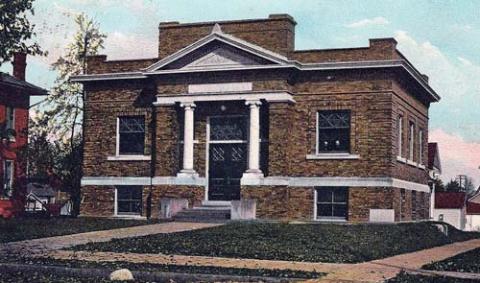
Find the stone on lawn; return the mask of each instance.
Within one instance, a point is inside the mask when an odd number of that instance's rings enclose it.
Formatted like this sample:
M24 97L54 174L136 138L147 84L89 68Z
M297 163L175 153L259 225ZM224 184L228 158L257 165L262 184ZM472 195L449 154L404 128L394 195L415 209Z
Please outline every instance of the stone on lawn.
M120 281L130 281L135 280L131 271L127 269L120 269L115 271L110 274L110 280L115 281L115 280Z

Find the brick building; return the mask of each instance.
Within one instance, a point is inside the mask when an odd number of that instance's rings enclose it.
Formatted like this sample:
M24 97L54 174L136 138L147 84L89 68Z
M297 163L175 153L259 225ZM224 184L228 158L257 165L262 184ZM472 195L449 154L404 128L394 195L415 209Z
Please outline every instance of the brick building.
M35 95L46 95L47 91L25 81L26 58L25 54L18 53L14 55L13 68L13 76L0 72L0 130L1 134L0 153L0 217L9 217L23 211L26 189L26 160L21 159L19 152L27 145L28 137L28 113L30 96Z
M73 79L83 84L87 93L84 129L85 137L81 215L108 216L138 215L158 217L161 197L187 198L191 206L210 205L227 205L233 199L256 199L256 213L258 218L360 221L403 221L429 218L429 192L427 170L428 108L440 98L428 84L428 77L418 72L396 48L396 42L393 38L371 39L368 47L324 50L294 50L295 20L288 15L271 15L266 19L181 24L177 22L160 23L158 58L135 60L107 61L106 55L93 56L88 59L88 73Z

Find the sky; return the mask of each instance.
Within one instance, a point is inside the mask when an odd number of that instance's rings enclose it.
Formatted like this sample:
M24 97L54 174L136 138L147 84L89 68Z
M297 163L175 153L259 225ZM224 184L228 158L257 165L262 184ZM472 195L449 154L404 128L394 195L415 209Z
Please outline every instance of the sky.
M430 105L429 142L438 142L443 169L442 180L447 181L459 174L466 174L473 177L475 185L480 185L480 56L480 1L473 0L449 1L404 0L400 1L371 1L365 0L351 1L291 0L287 1L277 0L204 0L169 0L165 1L147 0L36 0L34 4L35 14L29 18L36 25L37 41L50 54L46 57L32 57L28 59L27 80L47 89L52 87L56 75L49 66L60 56L75 31L74 15L83 12L97 21L101 31L107 34L104 52L111 59L148 58L157 57L158 33L158 23L165 21L193 22L261 18L266 18L269 14L288 13L297 20L295 49L343 48L368 46L368 38L393 37L399 42L397 47L421 72L430 76L430 84L442 98L441 102ZM0 70L11 71L10 65L6 64Z

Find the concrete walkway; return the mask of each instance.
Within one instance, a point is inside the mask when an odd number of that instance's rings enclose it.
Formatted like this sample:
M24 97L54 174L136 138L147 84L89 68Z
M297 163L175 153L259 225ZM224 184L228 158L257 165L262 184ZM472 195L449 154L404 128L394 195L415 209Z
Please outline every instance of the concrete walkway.
M260 269L285 269L322 272L328 273L328 275L319 280L314 280L310 282L382 282L395 276L402 270L413 271L428 275L434 273L439 275L448 275L445 272L424 271L419 268L434 261L439 261L476 248L480 248L480 239L476 239L434 248L363 263L353 264L341 264L285 261L229 258L200 256L171 255L157 254L118 253L108 252L72 251L58 250L52 251L37 256L44 257L51 257L59 259L71 259L101 262L122 261L136 263L169 264L200 266L209 266ZM448 273L449 276L464 278L478 278L471 274L467 275L452 273Z
M31 256L39 254L46 254L53 250L57 250L83 244L94 242L106 242L116 238L127 238L154 234L178 232L218 226L223 224L201 223L177 222L164 222L166 223L128 227L109 230L97 231L68 235L13 242L0 244L0 257L12 254L23 256Z
M223 224L172 222L157 224L83 233L78 234L0 244L0 257L10 254L35 257L51 257L59 259L72 259L103 262L122 261L136 263L171 264L201 266L209 266L260 269L285 269L322 272L329 273L326 277L310 282L380 282L396 276L399 271L404 270L415 273L445 275L463 278L480 278L477 274L460 274L456 272L442 272L421 270L421 266L435 261L439 261L476 248L480 248L480 239L476 239L447 245L363 263L353 264L342 264L248 259L196 256L152 254L120 253L106 252L68 251L59 249L92 242L105 242L117 238L125 238L163 233L170 233L218 226Z

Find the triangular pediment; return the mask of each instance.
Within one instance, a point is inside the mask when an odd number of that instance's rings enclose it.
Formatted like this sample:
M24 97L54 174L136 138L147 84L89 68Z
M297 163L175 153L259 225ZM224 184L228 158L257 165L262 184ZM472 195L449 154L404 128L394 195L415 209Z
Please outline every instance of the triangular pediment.
M235 68L248 66L289 64L289 60L283 56L232 36L221 32L214 32L207 36L150 66L146 70L150 72L179 69L180 70L197 70L208 69Z

